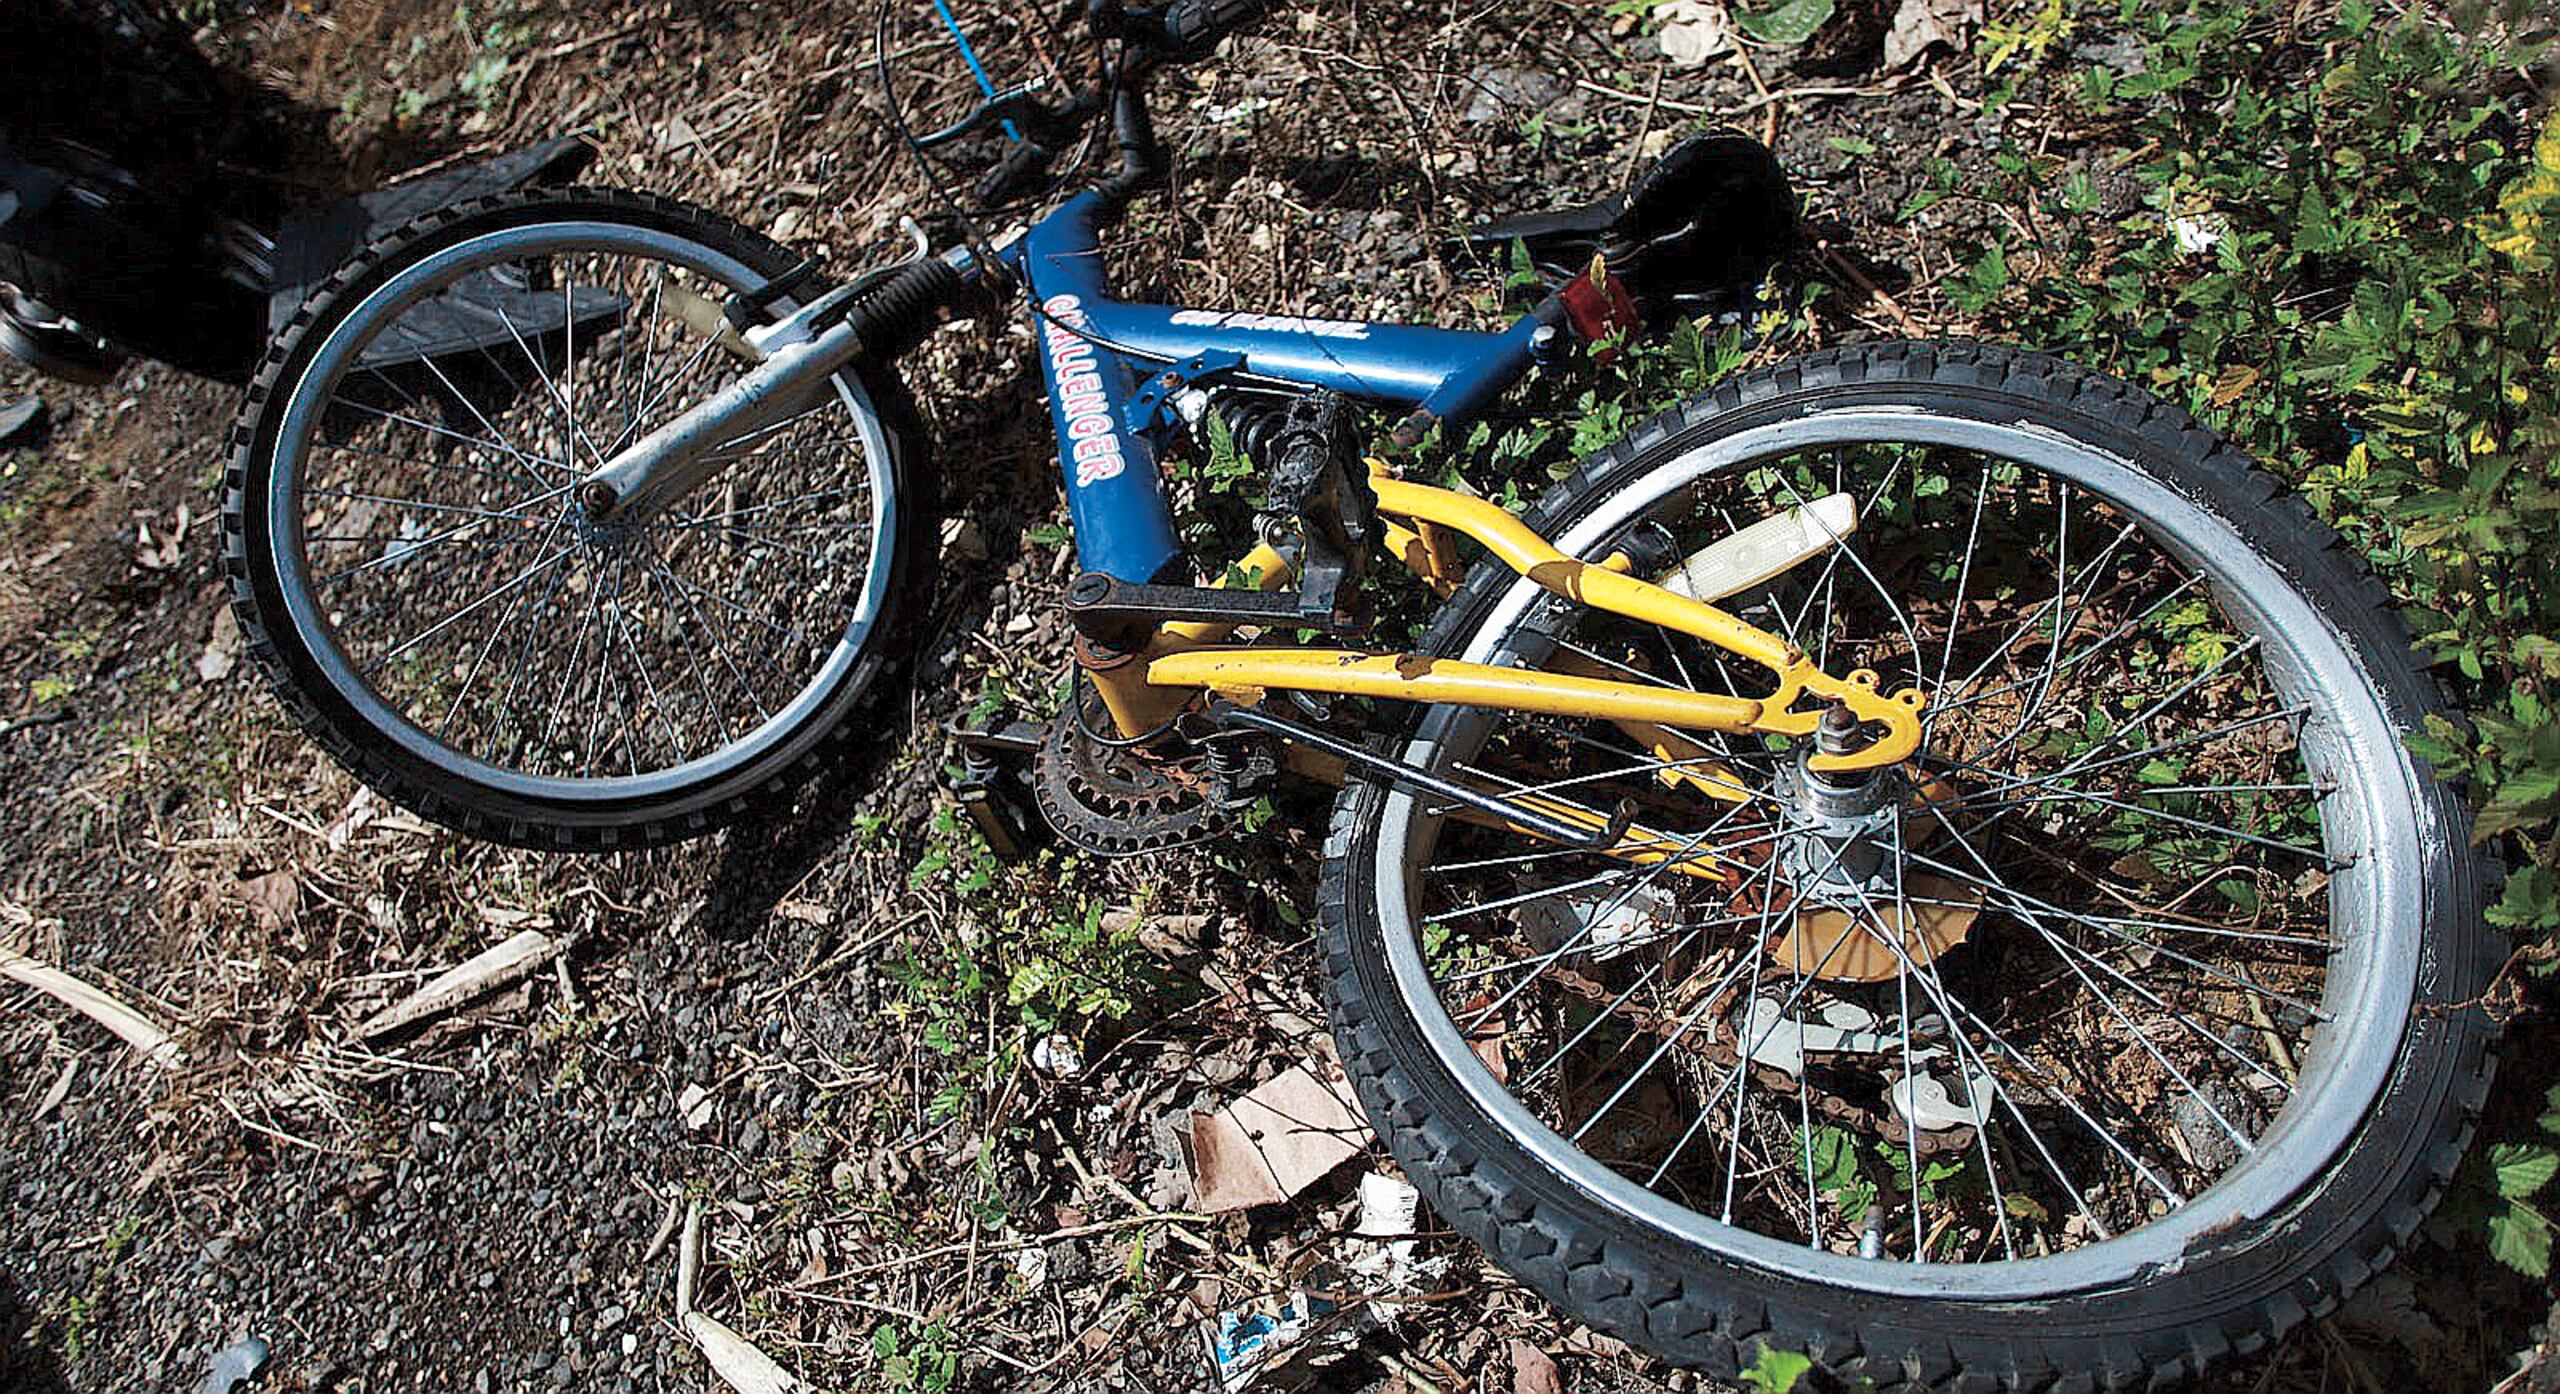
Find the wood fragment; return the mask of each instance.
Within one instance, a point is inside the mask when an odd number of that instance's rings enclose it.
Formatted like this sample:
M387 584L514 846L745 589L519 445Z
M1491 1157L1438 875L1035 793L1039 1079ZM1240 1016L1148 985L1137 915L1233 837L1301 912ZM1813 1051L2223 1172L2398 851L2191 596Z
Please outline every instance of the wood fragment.
M520 979L561 951L566 941L557 940L539 930L527 929L439 976L408 997L369 1018L356 1028L359 1037L370 1040L449 1011L485 992Z
M79 1061L77 1055L67 1059L63 1070L38 1103L32 1117L39 1122L52 1114L66 1099L78 1068Z
M700 1200L687 1200L678 1251L678 1268L675 1287L677 1313L680 1320L692 1312L697 1273L699 1269L702 1210Z
M43 992L93 1020L133 1046L150 1063L165 1069L182 1064L181 1053L170 1032L86 981L14 950L0 948L0 975Z
M752 1343L726 1325L700 1311L688 1311L682 1322L722 1381L741 1394L790 1394L801 1387L797 1379Z

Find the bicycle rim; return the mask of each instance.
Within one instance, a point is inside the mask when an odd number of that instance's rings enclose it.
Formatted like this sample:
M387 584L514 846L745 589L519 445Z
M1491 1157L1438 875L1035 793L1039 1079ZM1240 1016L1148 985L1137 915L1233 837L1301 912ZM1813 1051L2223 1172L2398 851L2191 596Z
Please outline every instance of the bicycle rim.
M1941 411L1895 403L1769 420L1628 468L1560 528L1568 555L1604 556L1642 522L1669 524L1683 552L1768 511L1848 491L1862 516L1850 543L1733 602L1839 672L1861 666L1932 691L1930 742L1853 833L1811 815L1792 751L1708 736L1709 758L1668 761L1611 728L1435 708L1403 752L1430 769L1603 809L1624 792L1667 849L1716 854L1720 880L1568 852L1454 818L1405 792L1384 794L1371 872L1386 965L1436 1064L1530 1156L1640 1226L1737 1261L1879 1294L2022 1299L2134 1280L2204 1239L2277 1212L2347 1144L2390 1071L2415 979L2421 863L2399 735L2353 654L2269 560L2176 487L2108 450L2004 412ZM1498 594L1455 656L1480 663L1608 665L1637 680L1756 695L1752 682L1694 644L1564 606L1523 580ZM1668 763L1742 786L1734 802L1664 779ZM1841 874L1863 843L1887 871Z
M867 389L847 373L797 416L725 447L738 462L660 516L637 524L590 524L575 505L573 485L587 470L745 370L747 353L719 312L725 295L765 279L737 256L695 238L632 221L572 217L499 228L435 247L400 267L336 321L303 367L279 428L265 493L271 558L286 613L331 691L410 757L471 784L561 806L637 803L781 765L826 732L831 707L861 664L884 603L898 521L890 440Z

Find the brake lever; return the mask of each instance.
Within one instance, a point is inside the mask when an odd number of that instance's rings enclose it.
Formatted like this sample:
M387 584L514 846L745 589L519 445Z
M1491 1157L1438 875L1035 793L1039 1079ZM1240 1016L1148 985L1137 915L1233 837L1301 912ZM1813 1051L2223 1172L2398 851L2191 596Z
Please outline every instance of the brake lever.
M1053 106L1040 97L1047 85L1043 78L988 97L958 121L942 129L917 137L915 143L928 151L1010 121L1033 143L1051 143L1063 132L1071 132L1075 120L1088 99L1079 93L1062 106Z
M1010 203L1030 185L1047 174L1053 154L1045 145L1033 140L1026 140L1008 148L998 164L979 177L972 186L972 198L981 206L996 207Z

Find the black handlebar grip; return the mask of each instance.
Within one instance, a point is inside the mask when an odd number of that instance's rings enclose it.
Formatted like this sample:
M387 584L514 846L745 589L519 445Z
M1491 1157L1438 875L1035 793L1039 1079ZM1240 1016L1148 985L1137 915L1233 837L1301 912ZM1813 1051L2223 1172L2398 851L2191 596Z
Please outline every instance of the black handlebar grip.
M1174 0L1163 12L1162 24L1166 46L1175 57L1196 57L1204 54L1229 32L1259 18L1269 6L1269 0Z

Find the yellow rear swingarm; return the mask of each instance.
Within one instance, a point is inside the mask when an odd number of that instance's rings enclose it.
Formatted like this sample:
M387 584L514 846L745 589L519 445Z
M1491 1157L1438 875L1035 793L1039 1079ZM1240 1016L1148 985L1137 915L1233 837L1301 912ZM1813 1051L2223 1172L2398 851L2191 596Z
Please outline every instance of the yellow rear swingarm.
M1248 705L1275 689L1526 711L1663 727L1802 736L1812 734L1824 708L1836 700L1861 720L1883 726L1883 737L1852 753L1811 755L1812 769L1834 771L1882 767L1906 759L1917 748L1924 694L1914 687L1884 695L1869 670L1834 678L1789 643L1718 608L1601 564L1569 558L1505 510L1487 501L1378 474L1371 481L1401 558L1434 581L1446 582L1451 563L1434 530L1445 529L1470 537L1515 571L1553 594L1686 634L1763 666L1777 676L1775 691L1759 699L1696 693L1572 672L1500 667L1444 659L1285 647L1225 646L1222 626L1168 626L1147 649L1142 672L1094 673L1124 730L1142 729L1132 718L1161 709L1173 692L1208 689ZM1261 586L1274 584L1274 555L1257 548ZM1141 699L1130 676L1159 691Z

